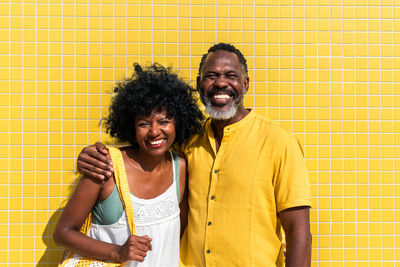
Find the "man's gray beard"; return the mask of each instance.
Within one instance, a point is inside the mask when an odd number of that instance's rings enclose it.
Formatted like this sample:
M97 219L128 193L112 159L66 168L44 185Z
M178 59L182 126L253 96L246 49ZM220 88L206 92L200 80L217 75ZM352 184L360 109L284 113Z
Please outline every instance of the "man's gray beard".
M211 103L205 96L201 95L201 99L205 107L205 111L212 119L217 120L228 120L234 117L237 112L239 106L243 101L243 94L240 94L239 97L238 101L234 101L230 106L228 110L219 110L213 107Z

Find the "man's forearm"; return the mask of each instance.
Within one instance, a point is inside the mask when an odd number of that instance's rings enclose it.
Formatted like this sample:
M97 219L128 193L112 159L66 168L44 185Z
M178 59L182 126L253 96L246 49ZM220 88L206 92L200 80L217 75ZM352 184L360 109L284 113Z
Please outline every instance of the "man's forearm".
M309 267L311 264L311 250L312 238L311 233L291 233L288 235L286 235L286 258L285 263L286 261L286 267Z
M311 263L311 241L309 213L309 207L305 206L301 206L284 210L279 213L280 221L281 219L282 226L285 232L286 240L286 267L309 267Z

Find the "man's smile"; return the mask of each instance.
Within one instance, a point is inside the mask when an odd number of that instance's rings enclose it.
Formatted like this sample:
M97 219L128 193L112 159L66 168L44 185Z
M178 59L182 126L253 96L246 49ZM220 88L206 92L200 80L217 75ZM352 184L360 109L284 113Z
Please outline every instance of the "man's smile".
M222 89L218 88L214 88L209 92L207 93L207 97L210 102L211 105L217 107L223 107L236 100L238 95L236 91L223 88Z

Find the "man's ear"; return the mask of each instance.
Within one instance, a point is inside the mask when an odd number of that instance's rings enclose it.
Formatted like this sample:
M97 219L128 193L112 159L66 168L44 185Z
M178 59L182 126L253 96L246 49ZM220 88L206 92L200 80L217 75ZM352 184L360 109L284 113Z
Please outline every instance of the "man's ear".
M246 94L249 88L249 77L246 75L244 83L245 87L245 92Z

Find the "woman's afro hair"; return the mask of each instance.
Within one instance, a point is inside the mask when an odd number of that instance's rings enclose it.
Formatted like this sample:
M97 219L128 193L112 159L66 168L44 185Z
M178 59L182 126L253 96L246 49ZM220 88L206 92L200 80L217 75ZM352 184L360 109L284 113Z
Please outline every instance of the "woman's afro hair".
M114 90L115 94L109 109L109 115L104 119L104 123L107 133L123 142L127 142L137 147L135 128L134 122L136 116L149 115L153 112L166 112L168 116L175 119L176 137L174 142L180 145L186 140L194 134L198 133L201 129L204 117L198 106L194 97L195 90L178 77L170 68L166 68L156 63L143 69L138 63L135 63L132 77L118 84Z

